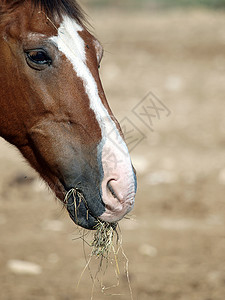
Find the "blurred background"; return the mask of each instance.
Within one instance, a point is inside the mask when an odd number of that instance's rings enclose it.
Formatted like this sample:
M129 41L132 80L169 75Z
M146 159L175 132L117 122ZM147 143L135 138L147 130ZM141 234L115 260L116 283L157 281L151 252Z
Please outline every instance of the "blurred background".
M99 0L83 0L82 3L97 36L104 46L105 52L100 71L106 95L114 113L122 125L138 176L138 190L135 208L129 218L120 222L123 239L123 248L129 260L129 271L134 300L224 300L225 290L225 203L224 199L225 185L225 129L224 106L225 82L225 0L125 0L121 1ZM58 203L17 151L5 142L0 140L0 289L0 300L18 300L45 299L49 300L92 299L92 281L89 271L84 272L78 290L76 285L86 264L82 240L76 240L80 233ZM103 294L98 283L94 289L94 299L131 299L126 275L123 269L124 258L120 258L120 286ZM114 269L104 280L107 287L115 283Z

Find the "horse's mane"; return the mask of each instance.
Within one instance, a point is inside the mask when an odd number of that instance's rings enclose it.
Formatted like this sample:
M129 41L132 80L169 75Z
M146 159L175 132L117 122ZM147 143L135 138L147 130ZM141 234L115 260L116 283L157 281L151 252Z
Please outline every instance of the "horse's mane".
M35 6L41 6L41 7L48 15L52 15L55 13L56 13L60 16L61 14L65 14L75 18L81 22L82 21L85 19L84 14L81 8L75 0L31 0L31 2L33 2Z
M22 5L26 2L31 2L35 8L40 7L49 17L53 17L55 15L62 16L63 14L74 18L80 22L81 23L85 21L85 15L83 11L79 5L76 0L0 0L0 9L2 4L5 5L9 6L9 9L13 9L21 5Z

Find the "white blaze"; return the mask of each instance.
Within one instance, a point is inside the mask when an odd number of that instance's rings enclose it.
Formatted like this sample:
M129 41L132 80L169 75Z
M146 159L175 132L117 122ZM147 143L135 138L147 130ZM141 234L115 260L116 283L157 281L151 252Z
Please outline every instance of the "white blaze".
M86 58L85 43L79 34L83 30L82 26L72 19L67 16L64 16L63 21L58 29L58 35L50 38L57 46L60 51L64 54L71 63L77 75L82 81L90 102L90 107L94 112L97 120L101 129L102 136L102 140L98 146L98 152L103 154L101 158L104 172L104 180L113 175L117 176L122 175L123 179L126 183L127 192L128 196L135 193L134 190L134 184L133 171L127 147L120 134L116 126L102 102L99 96L96 82L89 69L86 63ZM106 160L110 152L116 159L117 163ZM105 189L102 187L103 200L107 205L107 197ZM123 210L120 204L118 202L118 211ZM112 139L116 134L117 139L116 141ZM116 144L120 144L120 149L118 148ZM121 183L121 189L125 188ZM130 206L134 205L130 200ZM123 151L120 150L122 145Z

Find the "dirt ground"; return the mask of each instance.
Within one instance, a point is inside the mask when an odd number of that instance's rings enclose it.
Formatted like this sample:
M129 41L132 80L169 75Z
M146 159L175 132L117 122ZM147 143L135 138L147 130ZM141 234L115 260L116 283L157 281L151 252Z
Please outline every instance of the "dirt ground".
M103 82L108 99L115 114L120 121L135 125L137 142L145 134L145 138L138 144L131 144L131 155L138 174L138 191L135 208L129 220L123 220L120 225L123 237L123 248L129 260L129 271L134 300L225 300L225 198L225 135L224 101L225 89L225 13L209 11L129 12L121 12L106 10L100 12L88 10L95 30L105 49L105 55L101 68ZM34 300L39 299L52 300L91 299L92 291L92 282L89 270L85 271L77 288L77 283L86 264L81 240L76 240L80 233L55 199L38 177L14 148L1 139L0 147L0 300ZM131 299L126 276L123 267L125 259L122 255L118 260L120 267L120 286L103 293L97 281L94 290L94 299ZM152 111L152 127L148 128L147 117L139 114L138 110L151 100L161 108L160 112ZM36 268L26 271L16 270L12 260L20 260L37 264ZM116 283L113 266L109 265L109 271L103 279L107 287ZM94 259L93 276L97 272L99 261ZM156 96L150 95L143 99L150 92Z

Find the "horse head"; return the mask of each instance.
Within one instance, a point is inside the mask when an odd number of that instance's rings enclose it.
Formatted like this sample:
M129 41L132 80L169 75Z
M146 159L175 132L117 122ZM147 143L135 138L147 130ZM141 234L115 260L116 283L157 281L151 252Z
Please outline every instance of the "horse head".
M73 221L82 227L90 229L94 227L98 218L107 222L116 222L124 217L133 207L136 190L136 177L121 129L108 104L101 83L98 70L103 54L103 49L100 43L86 28L81 11L76 2L70 1L46 1L42 0L26 1L8 1L0 0L0 97L1 101L0 122L0 135L18 148L23 155L49 185L56 195L66 206Z

